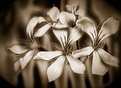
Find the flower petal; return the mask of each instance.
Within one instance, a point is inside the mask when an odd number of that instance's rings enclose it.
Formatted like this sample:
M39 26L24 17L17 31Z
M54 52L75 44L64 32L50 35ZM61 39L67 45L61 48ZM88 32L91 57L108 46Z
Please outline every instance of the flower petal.
M15 54L20 54L24 53L28 51L27 47L20 45L14 45L9 48L8 49Z
M27 26L27 27L26 31L29 37L31 38L33 34L34 27L36 26L38 22L37 17L32 17L34 18L31 18Z
M76 58L78 58L90 55L94 50L93 47L89 46L84 48L83 48L72 52L72 55Z
M60 29L67 28L68 26L63 24L59 22L58 23L54 23L52 26L53 28Z
M35 50L30 50L32 51L28 51L24 57L20 59L20 63L23 70L25 67L32 58L34 54Z
M28 51L25 56L16 61L14 65L14 69L17 74L18 74L25 68L28 63L32 58L34 54L34 50L30 50L32 51Z
M71 44L75 42L79 39L81 38L82 34L82 32L78 29L75 27L74 28L70 28L69 33L69 43L71 43Z
M53 64L48 67L47 72L48 77L49 81L50 82L55 80L61 76L63 69L65 60L65 56L60 56Z
M38 18L38 23L46 22L46 19L42 17L38 17L37 20Z
M66 5L66 8L69 12L74 13L77 11L78 5L76 4L72 4L74 5Z
M76 18L74 14L66 12L61 12L59 18L60 22L65 25L72 26L76 20Z
M80 74L84 74L85 70L86 70L85 66L79 59L75 59L72 55L66 55L68 61L70 65L73 72Z
M42 51L38 52L38 53L34 58L34 59L38 59L49 60L54 58L63 54L63 52L61 51Z
M54 29L53 31L55 35L61 44L61 45L63 48L66 44L67 40L67 30L63 29L57 29L59 30Z
M34 28L37 24L38 23L45 22L46 20L42 17L35 17L31 18L27 26L27 27L26 31L29 37L32 38L33 34Z
M100 30L98 35L100 40L100 42L104 40L104 39L117 32L119 27L119 21L113 17L111 17L107 19L103 24Z
M36 37L40 37L44 35L51 27L51 24L49 23L45 25L39 29L38 30L34 35Z
M60 13L59 9L56 7L52 7L47 13L50 17L52 20L53 21L57 21L59 17Z
M75 27L82 31L82 28L80 23L81 19L78 19L76 22L76 26Z
M119 65L119 60L115 57L109 54L109 53L102 49L98 49L98 52L101 58L104 62L110 66L118 67Z
M106 73L108 73L106 72L110 69L109 68L108 66L104 64L99 55L97 51L94 51L93 54L92 67L92 74L103 75Z
M87 34L91 37L93 44L95 40L97 35L97 32L94 22L90 19L86 17L83 17L82 19L78 21L78 25L80 23L81 26L83 31L87 33Z

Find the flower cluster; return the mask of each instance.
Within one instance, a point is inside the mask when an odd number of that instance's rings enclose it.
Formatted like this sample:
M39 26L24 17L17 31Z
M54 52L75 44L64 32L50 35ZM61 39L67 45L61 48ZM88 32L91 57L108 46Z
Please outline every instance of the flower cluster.
M105 21L103 23L99 31L97 31L95 24L90 18L86 17L81 17L78 10L76 5L67 5L67 11L62 11L61 13L57 7L53 7L47 12L47 16L46 18L41 16L39 17L33 17L29 22L27 26L26 32L28 36L29 43L27 46L18 44L10 47L9 50L16 54L21 55L23 55L19 60L15 62L14 66L15 70L18 74L25 68L31 59L37 60L36 59L49 61L53 61L49 66L47 69L47 74L49 81L50 82L55 80L60 77L63 71L64 65L69 64L73 72L79 74L84 74L86 69L84 63L79 60L83 57L92 56L92 74L103 75L108 71L110 65L111 66L118 67L118 62L119 62L117 58L111 55L103 49L104 45L104 40L110 36L111 35L117 32L119 25L119 21L112 17L109 18ZM38 38L44 35L48 30L52 30L53 33L58 40L60 44L57 44L53 47L59 47L55 50L47 51L42 51L38 49L42 46L41 45L37 39ZM90 39L91 43L87 44L90 45L80 49L74 47L75 43L82 37L84 32L90 37ZM35 28L37 24L41 24L44 23L36 32Z

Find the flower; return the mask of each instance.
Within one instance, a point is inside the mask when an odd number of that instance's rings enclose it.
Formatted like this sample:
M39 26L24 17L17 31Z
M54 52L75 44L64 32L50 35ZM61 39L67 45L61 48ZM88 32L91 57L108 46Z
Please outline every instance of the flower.
M9 47L8 49L13 53L17 55L21 56L21 58L15 62L14 67L14 69L17 75L24 69L32 58L34 58L34 57L40 49L43 50L41 49L45 50L45 49L41 47L40 43L38 42L37 38L33 38L32 34L33 36L33 31L35 24L36 26L37 21L40 22L44 21L45 20L40 17L37 18L35 17L31 19L28 24L27 27L28 40L24 42L26 44L21 43L23 44L15 44Z
M79 57L91 55L91 52L93 56L92 63L92 74L103 75L108 71L110 65L111 66L118 67L118 62L119 62L117 58L111 55L103 49L104 41L106 38L113 34L117 32L119 25L119 21L112 17L109 18L103 23L101 28L97 34L96 28L94 22L90 19L86 17L83 17L80 22L81 26L83 31L85 32L90 36L92 43L90 46L83 48L79 50L75 51L72 53L74 57L78 58Z
M60 12L58 8L54 6L54 7L51 8L47 13L47 17L45 17L45 18L41 16L37 17L33 17L29 22L28 25L31 25L27 27L27 34L28 34L30 38L35 37L40 37L46 33L47 31L53 27L54 28L63 28L67 27L58 22L58 17L59 19ZM41 24L41 23L45 23L45 25L44 25L37 30L35 34L33 34L34 30L34 28L38 23Z
M44 34L50 29L52 28L53 29L61 29L69 27L72 27L77 29L78 28L79 30L80 26L78 23L80 19L79 18L77 13L76 15L77 11L77 5L67 5L68 12L66 11L67 12L63 11L61 13L57 7L55 7L55 6L50 9L47 13L47 17L45 17L45 18L41 16L37 17L33 17L29 22L28 25L31 25L27 27L27 33L31 39L33 36L36 37L40 37ZM34 28L39 22L39 24L44 23L46 23L36 31L34 35L33 35L34 29ZM72 10L72 12L69 11Z
M29 43L25 45L26 44L17 44L13 45L10 47L9 48L10 51L15 54L20 56L21 58L15 62L14 67L14 69L17 75L24 69L32 58L34 58L34 57L37 53L38 51L39 53L39 49L42 49L40 45L38 44L36 40L35 40L31 42L29 42Z
M62 11L59 16L59 20L61 24L63 24L66 28L66 26L69 27L76 29L81 29L80 26L79 21L81 20L80 16L81 17L78 13L77 15L77 11L79 13L78 9L76 8L79 6L75 5L66 5L67 11Z
M47 72L47 73L49 81L50 82L55 80L61 76L64 66L64 62L65 63L68 61L70 65L73 72L80 74L84 74L85 70L85 65L77 58L76 58L72 55L73 49L72 44L78 40L82 36L82 32L81 34L80 30L76 30L72 28L73 29L69 29L68 31L65 29L54 29L53 31L55 35L59 41L61 45L61 49L60 47L59 50L53 51L40 51L34 58L34 59L47 60L52 60L56 58L58 58L48 67Z

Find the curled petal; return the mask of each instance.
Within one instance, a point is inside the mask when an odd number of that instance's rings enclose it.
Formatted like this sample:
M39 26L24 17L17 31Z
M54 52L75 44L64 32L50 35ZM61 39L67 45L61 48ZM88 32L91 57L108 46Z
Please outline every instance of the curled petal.
M32 18L31 18L27 26L27 27L26 31L30 39L31 38L32 38L34 30L34 27L38 24L36 23L46 22L46 20L42 17L34 17Z
M71 26L75 23L76 19L75 15L71 13L65 12L61 12L59 18L60 22L65 25Z
M78 58L90 55L94 50L93 47L89 46L84 48L83 48L72 52L72 55L76 58Z
M59 51L41 51L33 58L35 59L39 59L42 60L40 59L46 60L50 60L63 54L63 52Z
M42 17L38 17L38 23L46 22L45 18Z
M32 58L34 54L34 50L30 50L32 51L28 51L25 56L21 58L17 61L15 62L14 67L15 72L18 74L25 68L28 63Z
M82 28L80 23L81 19L78 19L76 22L76 26L75 27L82 31Z
M84 74L85 70L86 70L85 66L79 59L75 59L72 55L66 55L68 61L70 65L73 72L80 74Z
M24 53L28 51L27 47L20 45L14 45L9 48L8 49L15 54L20 54Z
M61 76L63 69L65 60L65 56L60 56L53 64L49 66L47 70L47 74L49 81L50 82L55 80Z
M34 35L36 37L40 37L44 35L51 27L51 24L49 23L45 25L39 29L38 30Z
M119 21L113 17L111 17L107 19L103 24L100 30L98 35L100 40L100 42L104 40L104 39L117 32L119 27Z
M67 30L63 29L56 29L58 30L54 29L53 31L55 35L61 44L62 47L65 47L66 46L67 38Z
M71 44L75 42L79 39L81 38L82 34L82 33L78 28L74 27L75 28L70 28L69 33L70 31L69 38L69 43L71 43Z
M90 19L86 17L83 17L82 19L78 21L78 24L80 24L83 31L87 33L91 38L93 43L94 43L97 35L97 32L96 27L93 21Z
M98 52L101 58L104 62L105 63L110 66L118 67L119 65L119 60L115 57L109 54L109 53L102 49L98 49Z
M27 27L26 31L29 37L31 38L33 35L33 31L35 26L37 25L38 21L37 17L32 17L34 18L31 18L27 26Z
M104 64L99 55L97 51L94 51L93 54L92 67L92 74L103 75L105 75L105 72L106 74L109 69L109 67L105 64Z
M59 17L60 13L59 9L56 7L52 7L47 13L50 17L52 20L53 21L57 21Z

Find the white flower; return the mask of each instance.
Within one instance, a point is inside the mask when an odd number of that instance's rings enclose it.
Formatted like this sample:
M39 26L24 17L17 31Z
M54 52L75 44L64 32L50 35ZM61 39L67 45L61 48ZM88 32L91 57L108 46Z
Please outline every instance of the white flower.
M30 38L35 37L40 37L46 33L47 31L53 27L56 28L65 28L65 26L58 22L58 20L60 13L59 9L56 7L52 7L47 13L47 17L45 18L41 16L39 17L34 17L30 20L28 24L30 26L27 26L27 31L26 31ZM33 34L35 26L39 23L45 23L45 25L44 25L37 30L35 34Z
M28 37L28 40L23 42L22 44L18 44L12 45L13 46L9 47L9 50L15 54L19 55L20 57L21 55L21 58L15 62L14 67L14 69L17 74L18 75L27 65L32 58L36 55L40 48L43 49L40 44L35 37L34 39L33 36L33 32L35 25L36 27L37 22L44 22L45 20L41 17L37 17L39 18L35 17L31 19L27 26L27 29L26 29Z
M39 48L41 48L40 45L35 41L37 40L30 42L27 44L17 44L13 45L10 47L9 48L10 51L15 54L20 56L22 58L20 58L16 61L14 65L14 69L17 75L24 69L32 58L34 58L34 57L37 53L38 51L39 53Z
M118 64L119 62L117 58L109 54L109 53L104 50L103 49L102 45L104 44L103 41L108 37L113 34L117 32L119 27L119 20L118 22L115 18L111 17L109 18L103 23L101 28L97 34L96 28L94 23L91 19L84 17L83 17L80 22L81 26L83 31L87 33L90 37L92 41L92 45L81 49L73 52L73 56L79 58L77 57L87 56L91 54L91 53L93 54L92 67L92 74L104 75L108 70L110 65L111 66L118 67Z
M48 29L49 30L51 28L52 24L51 22L54 21L52 22L56 22L59 14L60 13L58 9L59 8L53 7L53 8L49 10L47 14L48 14L48 15L51 20L49 23L44 17L35 17L31 18L27 26L26 31L28 38L29 43L28 41L28 43L23 45L19 44L14 45L10 47L9 46L9 50L15 54L20 55L22 56L21 58L15 62L14 67L15 72L18 74L24 69L32 58L34 58L34 57L37 53L39 50L39 48L43 48L41 46L35 37L40 37L46 33ZM43 22L47 23L39 29L36 33L34 32L35 26L39 23L43 23ZM25 55L23 56L21 55Z
M80 31L78 30L76 30L71 28L70 27L69 32L65 29L54 29L53 31L55 35L59 41L61 45L61 49L57 51L41 51L36 55L34 59L38 59L42 60L40 59L47 60L52 60L56 58L58 58L48 67L47 71L47 75L48 75L49 82L56 80L57 78L61 76L63 70L64 64L64 62L65 64L67 60L68 61L70 65L73 72L80 74L84 74L85 70L85 66L79 59L74 57L72 54L73 50L72 52L72 43L76 42L82 35Z
M59 16L59 22L65 27L66 27L70 28L74 30L81 30L81 27L79 21L80 23L81 17L80 19L76 13L78 9L77 10L77 5L66 5L67 11L62 11Z

